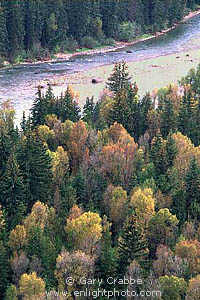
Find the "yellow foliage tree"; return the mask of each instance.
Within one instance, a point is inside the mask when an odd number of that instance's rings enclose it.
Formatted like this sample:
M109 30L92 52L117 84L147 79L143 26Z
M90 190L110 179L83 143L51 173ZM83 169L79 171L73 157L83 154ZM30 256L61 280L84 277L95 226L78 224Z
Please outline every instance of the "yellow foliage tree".
M60 143L61 141L61 144L65 145L67 150L69 149L69 138L71 134L72 128L73 130L74 123L72 121L68 120L67 120L63 123L61 123L61 127L56 130L56 128L53 130L56 132L56 136L60 137L59 138Z
M116 228L114 229L118 230L122 226L124 219L126 215L127 203L127 193L121 186L115 187L111 184L110 184L107 189L104 195L104 200L105 210L112 222L115 226Z
M54 114L49 114L51 115L47 115L45 118L45 122L50 129L54 129L54 127L59 120L58 121L58 117Z
M192 157L195 157L200 164L200 147L195 147L192 143L190 139L182 134L183 133L178 132L178 133L173 134L172 138L174 139L177 148L177 152L178 151L174 162L174 166L176 169L178 173L179 179L183 179L185 175L191 161Z
M27 232L29 232L31 228L35 226L39 226L42 229L44 229L48 219L48 213L49 209L47 205L45 205L39 201L37 201L33 206L31 212L32 213L28 215L24 221L25 229L26 227Z
M148 226L149 221L151 218L155 213L155 201L153 197L153 193L151 189L150 188L146 188L142 190L141 188L137 188L137 189L133 191L131 198L130 203L133 207L137 218L141 225L142 224L144 229L145 228Z
M66 232L71 236L74 243L75 247L77 250L81 250L87 253L92 254L93 254L96 248L96 246L102 235L102 230L101 219L98 213L87 212L83 213L80 217L73 219L67 219L67 224L65 228Z
M23 294L24 300L33 300L37 299L43 295L44 295L45 291L45 283L41 278L37 277L36 273L34 272L30 274L23 274L20 279L19 284L19 291L22 296Z
M195 276L197 277L192 278L189 280L189 284L188 286L186 300L199 300L200 298L200 275Z
M67 152L65 151L64 150L62 146L58 146L57 150L53 153L52 158L53 174L55 183L59 186L60 185L64 175L68 172L69 168L69 158Z
M44 142L48 143L48 141L51 141L55 139L55 135L54 131L50 129L47 125L40 125L38 128L38 134L41 140Z
M11 232L9 238L8 244L11 249L19 251L17 250L23 249L23 248L27 243L27 233L24 225L17 225Z

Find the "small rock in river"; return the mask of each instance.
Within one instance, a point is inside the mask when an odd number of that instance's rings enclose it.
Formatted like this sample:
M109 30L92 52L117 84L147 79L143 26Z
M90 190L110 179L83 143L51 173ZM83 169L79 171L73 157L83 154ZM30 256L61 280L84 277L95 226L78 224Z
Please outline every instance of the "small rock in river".
M7 61L3 61L3 66L4 66L11 64Z
M94 84L97 84L98 82L98 80L96 79L92 79L92 81L90 81Z

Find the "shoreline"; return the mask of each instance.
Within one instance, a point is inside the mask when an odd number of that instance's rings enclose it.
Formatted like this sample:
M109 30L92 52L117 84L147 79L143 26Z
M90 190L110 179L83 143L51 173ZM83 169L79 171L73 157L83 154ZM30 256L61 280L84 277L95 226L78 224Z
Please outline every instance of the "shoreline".
M199 8L195 11L191 12L187 15L178 23L176 23L171 27L161 31L162 32L158 32L152 33L153 34L148 37L144 38L139 38L130 42L124 42L116 41L114 46L103 47L100 49L93 49L85 51L75 52L70 54L60 53L55 54L55 56L59 59L64 60L68 60L73 57L81 55L85 55L100 54L106 53L118 50L118 49L122 49L126 47L134 45L140 42L141 42L155 38L165 34L174 29L180 24L183 23L189 19L194 17L200 14L200 8ZM60 60L56 60L54 61L58 61Z
M120 49L137 44L137 43L152 39L160 36L165 34L174 29L182 23L183 23L189 19L194 17L200 14L200 8L198 8L198 9L192 12L191 12L187 15L178 23L176 23L171 27L161 31L162 32L156 32L149 36L144 38L141 37L130 42L125 42L115 41L115 45L111 46L102 46L102 48L76 52L70 53L64 53L60 52L54 55L56 58L40 60L31 62L29 61L25 61L21 63L15 64L11 64L6 61L5 60L6 64L1 69L10 68L21 65L28 65L41 64L59 62L66 61L72 58L73 57L84 55L104 54L105 53L113 52Z
M137 83L139 90L138 95L143 96L147 92L152 92L156 88L161 88L166 86L169 84L176 84L178 80L185 76L191 68L196 68L200 61L200 56L198 48L197 50L189 50L179 53L178 58L176 53L170 54L143 60L127 62L129 69L129 73L133 80ZM73 90L79 94L79 105L83 107L86 98L94 96L95 101L97 101L101 95L105 87L106 82L113 69L113 64L93 68L89 70L68 75L64 80L63 84L52 86L54 94L58 96L65 91L67 86L72 86ZM92 78L97 78L99 83L95 84L92 83Z

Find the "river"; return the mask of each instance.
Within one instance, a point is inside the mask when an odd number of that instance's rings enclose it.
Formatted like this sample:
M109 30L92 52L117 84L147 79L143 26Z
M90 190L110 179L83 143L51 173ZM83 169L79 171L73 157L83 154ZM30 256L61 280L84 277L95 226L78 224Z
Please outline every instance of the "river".
M22 112L24 111L28 112L34 100L37 87L40 82L45 80L46 82L55 78L61 78L67 74L73 74L81 71L85 71L105 65L110 65L123 59L128 62L140 61L176 53L198 49L200 48L200 14L194 17L181 24L174 29L165 34L152 39L141 42L128 47L111 52L100 54L86 55L73 57L67 61L63 61L52 63L30 64L21 65L6 69L0 69L0 102L10 98L16 111L17 124L22 116ZM127 50L131 51L133 53L127 53ZM76 87L79 85L76 82Z

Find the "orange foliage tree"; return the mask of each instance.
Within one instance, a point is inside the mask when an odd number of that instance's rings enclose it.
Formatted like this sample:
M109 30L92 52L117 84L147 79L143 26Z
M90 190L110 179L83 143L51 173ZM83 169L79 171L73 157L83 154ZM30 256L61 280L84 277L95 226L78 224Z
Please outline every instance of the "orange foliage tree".
M176 248L175 251L176 255L184 259L185 258L186 258L189 264L189 268L192 273L195 274L200 272L200 242L197 240L183 240L176 244Z
M88 159L89 151L87 146L86 143L88 136L88 131L84 122L82 121L83 120L79 121L74 124L69 136L69 154L71 165L73 172L76 172L80 166L82 162L87 161Z
M100 165L100 170L109 182L113 184L119 184L125 187L127 187L130 179L133 173L133 164L136 153L138 147L134 140L127 132L123 127L123 126L115 122L107 131L108 137L110 139L109 143L103 146L99 157Z

